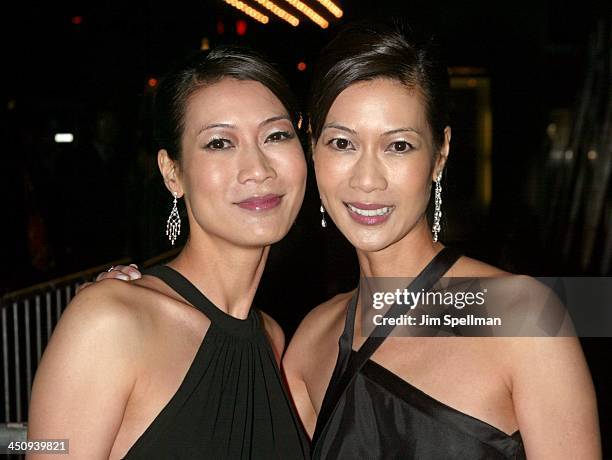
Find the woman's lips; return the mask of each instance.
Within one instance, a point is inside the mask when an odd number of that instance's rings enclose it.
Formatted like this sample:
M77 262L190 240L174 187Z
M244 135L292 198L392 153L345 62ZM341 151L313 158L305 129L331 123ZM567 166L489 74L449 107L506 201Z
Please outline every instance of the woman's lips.
M352 219L357 222L364 225L377 225L386 221L394 210L394 206L374 203L368 203L352 202L350 203L344 203Z
M242 201L237 203L238 206L244 209L252 211L263 211L267 210L272 209L280 205L282 199L282 195L271 194L266 195L258 197L256 196L248 198Z

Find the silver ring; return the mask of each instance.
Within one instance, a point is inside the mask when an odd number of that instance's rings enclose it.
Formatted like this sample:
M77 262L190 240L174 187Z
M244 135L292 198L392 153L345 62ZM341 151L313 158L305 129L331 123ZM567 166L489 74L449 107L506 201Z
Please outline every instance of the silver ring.
M108 272L110 272L115 269L115 266L114 265L110 267L107 271Z

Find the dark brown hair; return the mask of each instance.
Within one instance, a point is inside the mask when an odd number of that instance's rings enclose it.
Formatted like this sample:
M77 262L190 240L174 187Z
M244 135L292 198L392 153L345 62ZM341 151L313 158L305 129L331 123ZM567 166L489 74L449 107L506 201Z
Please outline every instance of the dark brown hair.
M439 151L444 141L444 130L449 121L448 117L449 79L447 69L440 58L438 50L432 39L420 40L414 38L415 33L400 25L356 23L345 28L324 48L315 67L310 102L310 110L312 137L315 142L319 138L326 118L331 106L340 93L354 83L379 78L387 78L399 81L408 87L416 88L422 93L426 106L426 115L432 134L435 153Z

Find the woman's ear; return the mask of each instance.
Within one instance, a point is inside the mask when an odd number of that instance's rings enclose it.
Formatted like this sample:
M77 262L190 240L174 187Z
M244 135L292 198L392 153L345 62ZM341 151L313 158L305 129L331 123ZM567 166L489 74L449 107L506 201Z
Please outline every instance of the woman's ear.
M158 151L157 159L160 171L164 179L164 182L167 188L172 194L176 193L177 197L183 196L183 191L178 168L178 162L171 158L165 148Z
M447 161L450 152L451 130L451 126L447 126L444 130L444 139L443 144L440 150L435 163L432 173L432 181L436 181L436 180L439 175L443 170Z

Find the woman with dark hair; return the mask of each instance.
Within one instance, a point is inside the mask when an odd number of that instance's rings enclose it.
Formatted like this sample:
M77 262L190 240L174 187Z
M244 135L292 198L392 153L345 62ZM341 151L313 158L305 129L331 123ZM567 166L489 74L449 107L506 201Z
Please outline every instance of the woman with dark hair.
M45 351L34 381L27 433L30 439L69 439L70 456L82 458L307 458L307 444L282 384L278 366L284 347L284 333L272 318L251 306L272 243L284 237L299 211L305 189L306 167L303 150L297 135L297 114L289 86L272 65L251 51L229 47L197 55L167 76L160 86L156 101L159 169L175 204L166 229L172 244L181 229L175 201L184 198L190 230L184 249L168 265L155 267L131 284L108 279L81 291L66 309Z
M597 413L593 385L578 340L574 337L393 337L394 326L377 328L371 336L363 338L361 316L365 308L357 290L332 298L309 313L296 332L283 359L284 369L298 412L313 441L313 458L338 459L445 459L600 458ZM322 207L357 251L361 279L389 277L412 279L416 291L429 289L440 277L501 278L511 275L445 247L440 243L441 181L450 150L451 130L448 123L448 73L429 46L407 38L407 34L393 27L356 25L341 32L323 51L314 75L311 104L313 158ZM433 227L429 226L426 214L433 183L436 193Z
M601 457L594 389L579 343L575 337L392 337L393 328L383 329L383 336L362 337L361 313L364 308L356 290L332 298L309 313L294 335L283 358L284 371L301 420L313 440L313 458L338 459L455 459L595 458ZM451 130L448 123L448 73L429 45L408 38L406 33L390 27L357 25L344 30L324 49L315 73L311 97L311 123L313 158L322 207L356 249L362 278L388 277L412 279L425 291L441 277L503 279L511 274L443 247L440 242L441 180L450 149ZM426 215L433 183L436 197L433 225L430 229Z

